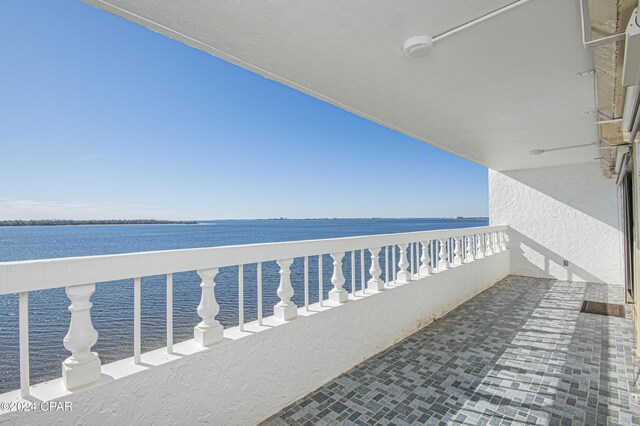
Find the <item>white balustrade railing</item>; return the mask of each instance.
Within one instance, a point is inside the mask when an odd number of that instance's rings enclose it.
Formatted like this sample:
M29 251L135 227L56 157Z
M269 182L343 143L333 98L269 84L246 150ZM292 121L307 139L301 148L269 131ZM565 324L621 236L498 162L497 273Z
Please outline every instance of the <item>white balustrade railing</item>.
M298 314L298 307L292 300L294 293L291 274L294 259L303 258L304 309L309 311L309 257L318 257L318 302L323 305L325 293L323 287L323 255L329 254L333 260L331 282L333 287L328 293L328 300L333 306L349 302L349 294L345 289L344 260L346 253L350 258L350 280L352 301L356 301L357 287L356 260L360 261L360 293L379 292L397 285L408 284L417 279L490 256L508 248L508 226L495 226L303 241L122 254L0 263L0 294L19 294L20 384L22 398L30 394L29 363L28 292L65 286L71 317L68 332L64 339L64 346L71 354L62 364L62 380L67 389L74 389L99 381L101 376L101 362L98 353L90 351L99 339L92 322L90 299L95 290L95 283L132 279L134 283L134 363L141 363L141 281L143 277L166 275L166 353L173 353L173 277L175 273L196 271L201 280L200 304L195 309L201 320L193 329L194 341L203 347L215 345L223 339L223 326L216 318L220 310L216 297L216 277L222 267L238 266L238 307L239 331L244 330L244 265L256 264L257 302L257 324L263 325L263 263L276 261L279 269L278 302L273 308L273 318L283 322L294 320ZM370 256L369 280L365 281L365 250Z

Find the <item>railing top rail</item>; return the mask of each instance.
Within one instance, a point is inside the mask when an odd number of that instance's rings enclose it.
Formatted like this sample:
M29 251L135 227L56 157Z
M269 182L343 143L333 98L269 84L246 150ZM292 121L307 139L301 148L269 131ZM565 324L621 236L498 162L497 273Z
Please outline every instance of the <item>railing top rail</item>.
M485 232L507 230L507 225L462 228L326 239L198 248L130 253L120 254L62 258L9 262L0 263L0 294L6 294L71 286L180 272L302 257L335 252L344 252L368 248L475 234Z

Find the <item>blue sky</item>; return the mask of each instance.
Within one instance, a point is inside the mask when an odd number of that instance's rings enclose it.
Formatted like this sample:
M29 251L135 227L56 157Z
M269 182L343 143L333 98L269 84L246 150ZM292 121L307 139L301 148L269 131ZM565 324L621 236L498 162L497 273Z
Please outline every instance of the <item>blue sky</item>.
M148 218L199 219L287 217L430 217L487 215L487 169L390 130L77 1L23 0L0 2L0 94L0 219L72 218Z

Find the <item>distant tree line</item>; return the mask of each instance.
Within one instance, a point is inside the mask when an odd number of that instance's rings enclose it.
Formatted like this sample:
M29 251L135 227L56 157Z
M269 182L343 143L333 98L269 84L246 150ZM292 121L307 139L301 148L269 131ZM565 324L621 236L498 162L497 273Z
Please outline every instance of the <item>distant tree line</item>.
M6 220L0 221L0 226L48 226L71 225L113 225L146 224L197 224L197 221L174 221L164 220L142 219L120 220L121 219L98 220L74 220L52 219L46 219L42 220Z

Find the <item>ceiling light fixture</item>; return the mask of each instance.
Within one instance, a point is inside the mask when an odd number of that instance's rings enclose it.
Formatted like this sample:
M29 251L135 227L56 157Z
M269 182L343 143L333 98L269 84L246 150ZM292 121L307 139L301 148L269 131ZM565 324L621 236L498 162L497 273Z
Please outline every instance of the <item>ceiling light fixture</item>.
M417 58L426 56L433 48L433 37L424 35L426 36L418 36L407 39L404 44L403 49L405 55L409 58Z
M530 156L531 155L539 155L548 152L564 150L572 149L590 146L596 145L596 142L592 142L592 143L577 145L561 147L557 148L543 149L533 149L529 151Z

